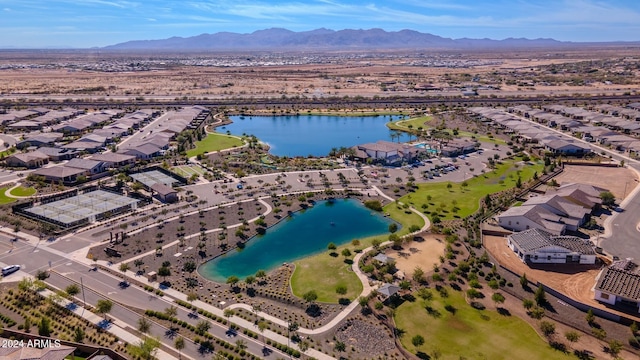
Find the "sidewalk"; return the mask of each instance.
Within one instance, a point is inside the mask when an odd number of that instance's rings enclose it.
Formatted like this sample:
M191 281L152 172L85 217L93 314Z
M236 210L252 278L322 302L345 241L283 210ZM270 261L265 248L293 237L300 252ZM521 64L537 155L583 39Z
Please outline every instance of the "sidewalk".
M123 320L116 319L112 317L113 320L110 326L105 329L108 332L129 344L135 345L141 341L141 339L122 328L118 324L124 324ZM69 306L72 302L66 299L58 301L58 305L69 309L78 316L85 319L95 325L96 325L105 319L80 306ZM156 356L158 359L177 360L177 358L167 353L161 349L158 349ZM51 295L55 295L55 293L47 289L46 289L39 293L44 297L48 297Z
M219 317L224 318L224 311L221 309L199 300L192 301L194 306L207 311ZM229 320L243 328L251 330L255 332L259 332L257 326L252 322L234 315ZM287 337L276 333L270 330L265 330L262 334L264 337L282 344L288 344ZM320 360L336 360L332 357L315 349L309 348L304 354ZM170 288L162 290L167 296L187 302L187 295ZM267 320L284 327L288 327L288 323L278 318L262 312L258 312L257 315ZM232 309L241 308L252 311L251 306L244 304L238 304L227 307ZM300 350L295 343L289 342L289 345L293 348ZM130 276L134 273L128 270L126 275ZM297 331L300 333L305 333L302 328ZM155 283L149 283L151 286Z

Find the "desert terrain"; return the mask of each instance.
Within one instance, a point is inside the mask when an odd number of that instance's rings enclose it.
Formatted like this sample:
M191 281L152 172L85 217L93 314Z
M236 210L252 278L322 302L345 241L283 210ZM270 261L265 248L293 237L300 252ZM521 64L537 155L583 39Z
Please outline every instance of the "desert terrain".
M531 50L492 52L482 51L463 53L448 51L429 53L410 51L390 51L351 53L338 52L282 54L253 53L241 54L208 53L204 54L139 54L92 51L46 51L34 53L15 51L0 52L0 99L38 98L59 99L91 98L106 101L128 99L171 99L282 98L364 97L385 96L461 96L464 91L476 90L479 96L555 95L584 94L614 94L635 93L638 89L639 50L634 48L606 48L595 51L590 49L562 51Z

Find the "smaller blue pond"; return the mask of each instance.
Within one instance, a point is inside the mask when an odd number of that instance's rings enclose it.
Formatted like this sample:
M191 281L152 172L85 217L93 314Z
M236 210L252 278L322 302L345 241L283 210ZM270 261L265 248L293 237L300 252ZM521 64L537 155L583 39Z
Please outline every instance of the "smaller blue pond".
M339 199L335 201L320 201L314 206L302 212L296 213L267 230L264 236L252 238L241 251L233 251L207 262L199 268L200 274L206 278L223 283L229 276L235 275L242 279L249 275L253 275L259 270L271 271L285 262L291 262L327 250L327 246L331 241L337 245L343 244L355 239L387 233L389 226L393 221L363 206L359 201L351 199Z

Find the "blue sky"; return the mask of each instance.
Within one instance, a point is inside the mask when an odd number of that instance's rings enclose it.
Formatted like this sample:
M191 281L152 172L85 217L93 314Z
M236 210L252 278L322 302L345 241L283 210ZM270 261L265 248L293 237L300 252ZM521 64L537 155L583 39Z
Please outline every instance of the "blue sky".
M427 0L211 0L207 1L177 0L0 0L0 46L44 48L66 46L79 48L109 45L130 40L159 39L175 36L187 36L224 31L247 33L267 28L280 27L296 31L311 30L322 27L337 30L348 28L355 29L381 28L390 31L410 29L453 38L461 37L503 39L508 37L551 38L568 41L640 41L640 0L462 0L443 1Z

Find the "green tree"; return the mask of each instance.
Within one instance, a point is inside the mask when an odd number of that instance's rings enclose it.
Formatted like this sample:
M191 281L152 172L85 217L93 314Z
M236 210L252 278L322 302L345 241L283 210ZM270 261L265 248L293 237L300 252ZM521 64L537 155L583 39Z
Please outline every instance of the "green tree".
M167 317L172 318L176 316L178 311L177 307L172 305L166 308L165 308L164 312Z
M595 324L595 317L594 313L592 309L589 309L586 314L586 320L589 325L592 326Z
M579 333L575 331L569 331L565 333L565 338L572 343L573 343L577 342L580 338L581 337L580 333Z
M259 322L258 320L258 328L261 334L262 334L263 342L264 346L266 346L266 343L264 335L264 329L265 331L267 327L267 323L262 318Z
M165 266L161 266L158 270L157 274L162 277L163 277L163 281L165 281L166 283L166 278L171 275L171 271L169 267Z
M423 336L418 334L413 337L412 337L411 341L414 347L419 348L425 343L425 340Z
M81 327L80 326L76 326L74 330L73 339L74 342L78 343L82 343L84 339L85 335L85 333Z
M347 287L345 285L341 284L336 286L336 293L340 295L345 295L347 292Z
M424 283L426 280L425 276L424 271L421 267L417 266L416 267L413 273L412 278L414 281L420 284Z
M202 320L198 322L195 327L195 331L197 334L201 336L205 334L210 329L211 325L208 320Z
M111 311L113 306L113 302L109 300L103 299L99 299L96 305L96 311L101 314L103 314L106 321L106 315Z
M520 278L520 284L523 289L527 289L528 287L528 280L526 274L527 273L523 273L523 274Z
M618 358L618 356L622 350L623 348L623 344L619 341L615 339L612 340L608 342L608 353L614 358Z
M551 322L547 321L542 321L540 324L540 328L545 337L549 337L555 334L555 324Z
M65 292L70 299L71 299L80 292L80 288L75 284L71 284L65 288Z
M182 336L178 336L175 340L174 342L174 346L179 352L179 358L181 358L181 351L184 349L185 345L185 341L183 337Z
M492 299L496 305L496 307L500 304L504 303L505 299L504 295L503 295L500 293L495 293L492 295Z
M183 264L183 271L190 273L191 273L196 270L196 263L193 261L188 261Z
M160 348L160 343L159 339L152 337L145 337L136 344L129 344L127 347L128 352L133 356L145 360L151 360L156 359L155 354L156 356L159 346Z
M303 294L303 298L306 302L311 303L315 302L317 300L318 296L315 290L311 290Z
M138 330L142 333L144 334L148 333L150 329L152 324L151 323L145 316L143 316L138 319Z
M538 306L542 306L546 304L546 294L544 289L541 284L536 290L534 294L534 299L536 303Z
M330 242L327 247L329 249L327 250L333 251L337 249L337 246L332 242Z
M395 223L391 223L388 227L388 231L391 233L395 233L398 229L398 225L394 222Z
M335 350L339 352L343 352L346 351L346 345L345 343L340 341L336 341L334 346Z
M615 197L612 193L608 191L605 191L600 193L600 198L602 201L602 205L607 206L614 206L616 201Z
M119 269L120 271L124 273L128 270L129 270L129 264L124 262L120 264Z
M51 334L51 326L49 318L45 316L46 317L42 317L40 322L38 326L38 334L41 336L49 337Z

